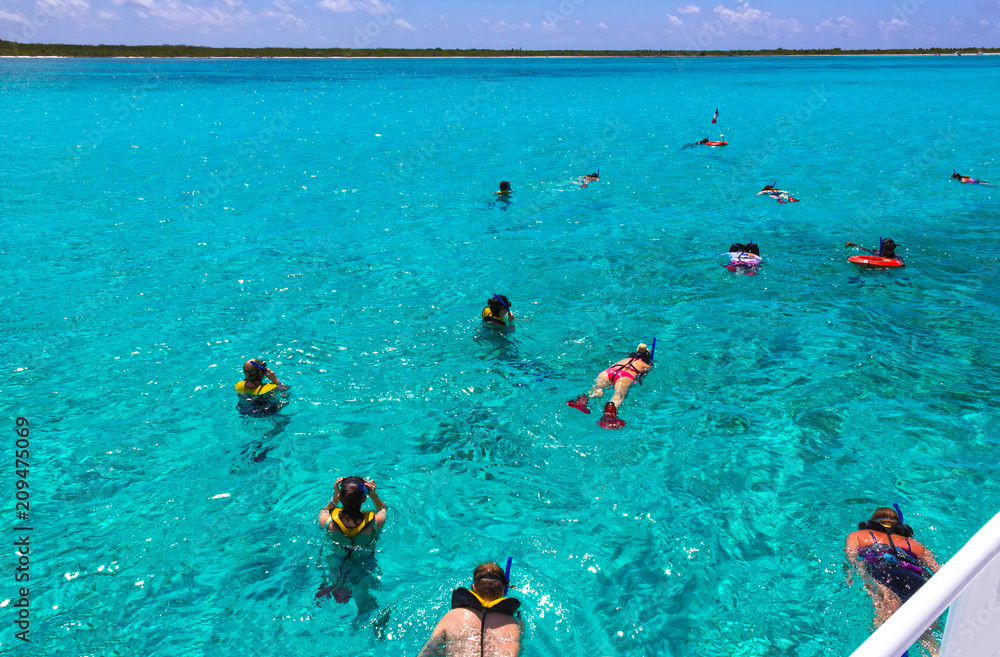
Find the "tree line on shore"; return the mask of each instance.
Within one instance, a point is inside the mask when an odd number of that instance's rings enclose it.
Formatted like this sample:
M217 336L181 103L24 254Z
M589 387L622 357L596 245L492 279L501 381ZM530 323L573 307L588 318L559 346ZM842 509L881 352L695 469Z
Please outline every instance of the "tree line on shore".
M782 48L754 50L563 50L400 48L223 48L177 45L146 45L140 46L104 45L30 44L0 40L0 56L119 57L192 58L224 57L247 58L342 57L595 57L729 57L752 56L863 55L925 55L999 53L998 48L922 48L900 49L786 49Z

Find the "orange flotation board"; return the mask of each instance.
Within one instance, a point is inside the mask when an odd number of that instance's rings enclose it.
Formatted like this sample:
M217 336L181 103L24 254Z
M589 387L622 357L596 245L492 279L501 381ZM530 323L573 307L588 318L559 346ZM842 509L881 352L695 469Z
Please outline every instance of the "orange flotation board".
M852 263L875 268L898 268L904 266L904 262L900 259L871 255L857 255L848 257L848 261Z

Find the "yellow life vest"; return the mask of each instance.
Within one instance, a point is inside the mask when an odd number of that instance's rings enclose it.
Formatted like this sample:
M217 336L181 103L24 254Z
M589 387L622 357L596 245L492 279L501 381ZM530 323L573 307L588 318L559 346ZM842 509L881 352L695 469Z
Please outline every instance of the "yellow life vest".
M333 521L338 525L345 537L352 539L360 533L375 517L375 512L371 511L367 512L363 520L355 527L351 528L347 528L340 519L342 508L337 506L330 515L330 520L327 524L327 530Z
M483 308L482 316L483 320L488 322L497 324L508 325L506 313L500 317L493 316L493 315L489 307Z
M239 394L257 397L266 394L275 390L278 386L273 383L267 383L257 387L258 388L248 388L245 383L245 381L239 381L234 387Z

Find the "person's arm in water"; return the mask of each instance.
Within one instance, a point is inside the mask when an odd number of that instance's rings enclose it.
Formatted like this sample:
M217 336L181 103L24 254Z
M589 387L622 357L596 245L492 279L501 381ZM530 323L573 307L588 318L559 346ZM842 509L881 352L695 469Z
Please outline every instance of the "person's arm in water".
M387 518L387 513L388 507L379 497L376 492L376 485L374 481L370 480L364 480L364 484L367 490L367 493L376 507L376 512L375 521L377 530L381 530L385 523Z
M910 539L909 543L912 549L913 554L919 558L933 573L937 573L940 568L939 564L931 551L916 540Z
M855 243L851 242L847 242L844 247L852 247L872 253L877 255L878 253L877 251L865 248L866 247L861 247Z
M845 544L845 555L850 562L854 563L857 558L857 554L860 546L857 540L857 536L858 532L852 532L846 537Z

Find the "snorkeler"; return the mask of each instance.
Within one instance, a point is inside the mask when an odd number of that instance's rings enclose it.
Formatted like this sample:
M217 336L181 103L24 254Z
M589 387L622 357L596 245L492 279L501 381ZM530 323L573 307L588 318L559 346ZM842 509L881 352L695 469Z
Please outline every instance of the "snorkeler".
M848 534L845 543L845 553L849 561L863 574L866 588L872 598L876 611L876 626L880 626L928 580L940 567L931 551L912 538L913 532L909 526L902 523L898 513L892 508L884 507L876 509L869 520L859 523L859 530ZM932 654L937 654L937 642L928 629L921 639L921 643L930 650Z
M286 391L289 387L281 382L273 371L260 359L250 359L244 363L243 370L246 379L237 383L234 387L240 398L237 408L242 415L255 416L264 416L271 415L279 410L285 403L275 400L275 393ZM265 376L272 382L265 385L263 380Z
M958 179L961 183L970 184L979 184L986 185L990 184L987 181L979 180L958 173L953 170L952 179Z
M604 428L622 428L626 423L617 416L617 411L627 396L633 381L640 380L651 368L652 355L645 344L639 344L635 352L620 360L599 374L591 390L587 393L567 402L568 405L588 414L591 412L588 405L591 398L602 397L605 388L614 386L614 394L611 400L605 404L602 417L598 425Z
M386 521L388 507L376 493L376 485L373 481L354 476L338 478L335 482L334 494L330 501L319 513L318 521L332 537L334 541L349 553L359 548L373 549L378 539L380 532ZM376 511L361 512L361 506L369 496L375 505Z
M748 275L756 275L762 261L762 259L759 254L759 246L751 241L746 244L735 243L730 246L728 253L730 260L728 264L722 266L733 272L740 271Z
M387 517L388 506L377 495L375 482L354 476L337 478L334 493L330 501L319 513L318 522L334 542L345 551L337 580L333 585L324 584L316 594L317 600L333 596L338 603L345 603L351 599L351 590L346 586L350 570L348 566L350 558L357 550L371 557ZM368 496L375 505L376 511L363 512L361 508Z
M685 144L682 148L682 150L699 145L707 145L710 141L710 137L705 138L696 142Z
M772 198L776 199L780 203L788 203L799 202L798 199L791 197L787 191L778 189L774 186L776 182L775 183L766 185L761 191L756 194L758 196L765 194Z
M590 182L599 181L599 168L598 171L594 173L584 176L578 177L577 180L581 183L580 186L582 188L586 188Z
M509 181L501 181L499 184L499 191L495 192L495 194L503 196L511 193L512 191Z
M520 605L520 600L505 596L508 581L503 569L495 563L487 562L475 567L471 590L460 587L452 591L451 608L436 625L430 637L417 657L428 657L444 655L451 657L515 657L519 654L522 631L520 618L516 614Z
M846 242L845 247L852 247L867 251L872 254L877 256L894 259L901 260L895 253L896 243L890 238L880 239L880 248L877 250L869 249L859 246L853 242Z
M507 296L494 294L486 301L487 305L482 312L482 318L485 323L490 325L507 326L512 326L515 318L510 311L511 304Z

